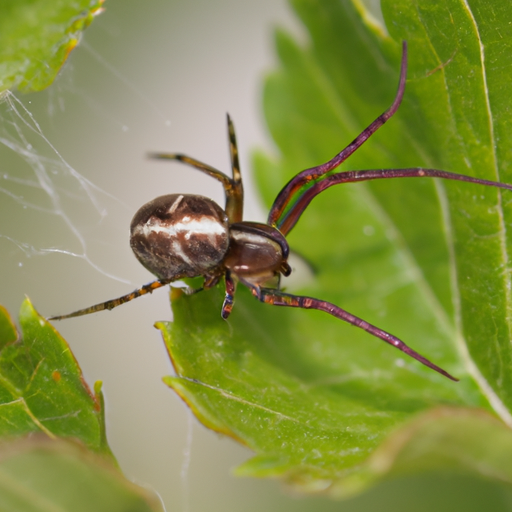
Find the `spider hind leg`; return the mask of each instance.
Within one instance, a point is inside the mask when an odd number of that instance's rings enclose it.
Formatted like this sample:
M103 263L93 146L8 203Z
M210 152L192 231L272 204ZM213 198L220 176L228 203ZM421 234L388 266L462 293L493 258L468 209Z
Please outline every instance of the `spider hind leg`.
M391 345L424 365L446 377L454 381L459 380L405 344L402 340L331 303L310 297L294 295L281 292L273 289L250 286L251 290L254 296L260 301L264 303L279 306L292 307L306 309L314 309L325 312L335 317L362 329Z

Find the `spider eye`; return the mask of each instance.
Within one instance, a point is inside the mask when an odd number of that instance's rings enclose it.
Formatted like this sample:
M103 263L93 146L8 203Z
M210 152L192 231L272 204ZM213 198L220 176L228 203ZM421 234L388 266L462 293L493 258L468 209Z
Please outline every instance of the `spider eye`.
M132 219L130 244L138 260L152 273L161 279L171 279L185 277L193 277L213 273L223 260L229 245L228 220L225 212L211 199L202 196L192 195L172 194L159 197L143 206Z

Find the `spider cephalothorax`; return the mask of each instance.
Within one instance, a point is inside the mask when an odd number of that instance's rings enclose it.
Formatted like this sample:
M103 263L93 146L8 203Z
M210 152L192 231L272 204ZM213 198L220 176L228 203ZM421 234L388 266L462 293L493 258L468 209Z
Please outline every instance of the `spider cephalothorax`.
M290 275L291 269L288 263L289 247L285 239L311 201L325 189L337 184L378 179L432 177L462 181L512 190L511 185L434 169L417 168L349 171L336 171L337 167L344 161L396 112L402 100L405 88L407 60L407 47L404 41L398 90L391 107L375 120L344 149L328 162L301 172L289 181L276 198L270 210L266 224L243 221L243 190L233 125L228 115L228 130L233 178L190 157L179 154L153 154L154 158L180 161L205 173L221 182L225 190L226 200L225 211L209 198L196 195L173 194L159 197L143 206L132 219L130 244L138 260L159 279L127 295L66 315L49 318L55 320L78 316L113 308L165 285L186 277L204 276L203 288L213 287L224 276L226 290L225 298L221 313L223 318L227 318L232 310L236 281L246 285L255 297L262 302L274 305L321 310L360 328L392 345L432 369L453 380L458 380L416 352L395 336L347 312L334 304L311 297L288 294L268 285L275 277Z

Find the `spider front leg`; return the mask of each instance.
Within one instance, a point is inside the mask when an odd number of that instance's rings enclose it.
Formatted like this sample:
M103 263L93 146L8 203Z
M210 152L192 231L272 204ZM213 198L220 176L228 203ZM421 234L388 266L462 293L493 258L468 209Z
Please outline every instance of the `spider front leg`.
M243 186L239 162L236 138L234 126L228 113L227 118L229 145L233 177L231 178L222 172L206 164L195 159L182 154L168 153L149 153L150 158L165 160L176 160L192 167L212 177L220 182L224 188L226 199L226 203L225 210L229 219L230 223L241 222L243 217Z
M225 297L222 308L221 313L222 319L226 320L229 316L231 314L234 302L235 284L234 280L232 279L230 271L226 271L225 278L225 286L226 290L225 293Z
M300 296L288 294L272 289L250 286L253 295L262 302L273 305L309 309L314 309L325 312L335 317L362 329L366 331L370 334L386 342L428 367L454 381L459 380L441 368L434 364L426 358L415 351L398 338L391 334L375 326L329 302L305 296Z

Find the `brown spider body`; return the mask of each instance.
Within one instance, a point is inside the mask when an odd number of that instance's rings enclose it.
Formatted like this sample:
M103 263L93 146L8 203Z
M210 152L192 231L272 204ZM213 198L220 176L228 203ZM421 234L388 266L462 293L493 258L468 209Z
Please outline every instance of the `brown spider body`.
M219 275L219 268L229 248L229 224L225 211L212 200L203 196L195 195L172 194L159 197L147 203L138 210L131 223L130 245L140 263L159 279L174 280L184 277L209 276Z
M130 245L140 263L153 274L161 279L173 281L185 277L205 276L205 287L210 287L217 282L219 277L229 271L239 279L257 285L262 285L281 273L288 276L291 270L287 263L289 248L286 240L277 229L265 224L250 222L241 222L230 225L226 212L211 199L197 195L172 194L159 197L142 206L135 215L131 223Z

